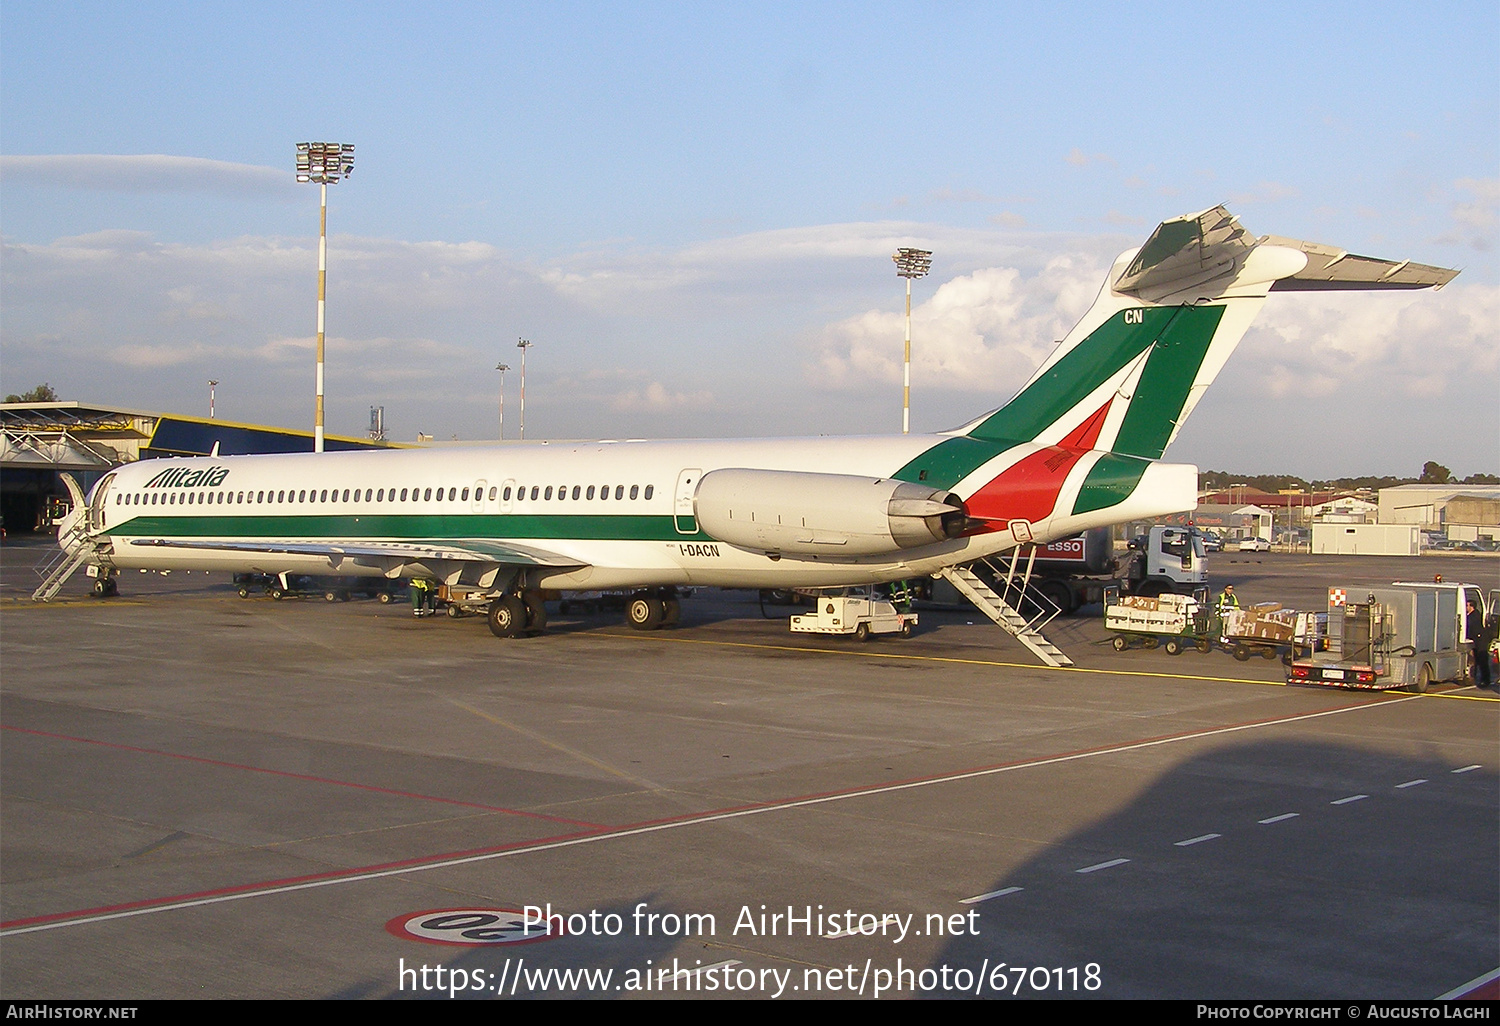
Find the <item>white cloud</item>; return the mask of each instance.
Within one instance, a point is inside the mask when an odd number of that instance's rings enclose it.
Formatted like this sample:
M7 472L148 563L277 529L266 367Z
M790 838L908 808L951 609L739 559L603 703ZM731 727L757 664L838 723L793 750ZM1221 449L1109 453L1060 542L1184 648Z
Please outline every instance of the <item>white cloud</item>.
M179 192L207 192L278 197L292 200L297 194L293 170L191 157L155 154L138 155L78 154L74 155L0 155L0 178L5 184L144 193Z
M1000 398L1017 388L1087 308L1102 279L1105 264L1087 254L1054 257L1039 273L1024 275L1015 267L990 267L943 282L929 300L913 306L913 377L930 387L952 390L989 392ZM820 383L839 388L862 388L873 382L900 382L904 349L904 310L870 310L827 326L818 337L818 354L812 373Z
M1075 145L1064 158L1067 163L1076 167L1083 167L1093 164L1115 165L1115 161L1112 157L1104 153L1087 154Z
M1019 386L1090 304L1112 257L1141 237L962 229L906 221L821 225L733 236L669 250L612 243L538 266L481 243L416 242L337 236L330 241L328 375L330 431L362 434L370 405L385 405L394 437L409 438L418 426L440 437L494 437L499 359L510 364L508 411L515 418L519 334L536 341L528 366L528 437L717 436L869 432L899 425L903 303L890 255L899 245L920 245L937 253L933 273L914 287L913 424L918 431L949 427L1000 403ZM137 232L102 232L41 245L6 244L0 266L5 388L14 392L48 380L70 398L152 409L206 412L206 378L217 378L220 417L306 428L310 424L316 299L316 240L245 237L196 246L162 242ZM1495 287L1462 279L1438 293L1275 295L1186 429L1175 458L1251 453L1299 472L1308 453L1323 453L1322 473L1344 472L1370 427L1472 439L1493 455L1500 297ZM1435 457L1451 465L1487 469L1483 456L1397 454L1418 443L1397 438L1369 444L1371 471Z

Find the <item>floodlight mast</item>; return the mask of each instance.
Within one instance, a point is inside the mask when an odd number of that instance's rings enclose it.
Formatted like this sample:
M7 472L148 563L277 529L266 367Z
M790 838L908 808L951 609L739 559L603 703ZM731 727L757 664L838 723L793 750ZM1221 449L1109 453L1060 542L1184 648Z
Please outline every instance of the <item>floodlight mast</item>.
M911 283L914 278L924 277L930 270L932 259L932 251L902 247L892 256L899 276L906 279L906 319L903 373L903 401L902 434L909 434L911 340Z
M525 371L527 350L534 344L530 341L525 339L519 339L516 347L521 350L520 379L520 439L524 441L525 419Z
M296 144L296 181L301 182L317 182L320 186L321 200L316 357L316 385L314 451L320 453L324 451L325 400L324 379L327 240L327 187L352 174L354 144L326 142L310 142Z

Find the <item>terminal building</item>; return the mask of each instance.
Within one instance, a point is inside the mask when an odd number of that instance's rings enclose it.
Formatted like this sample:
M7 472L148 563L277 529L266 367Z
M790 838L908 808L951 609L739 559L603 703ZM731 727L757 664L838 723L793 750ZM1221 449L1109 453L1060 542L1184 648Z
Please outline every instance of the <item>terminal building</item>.
M68 511L68 494L58 475L69 471L88 491L102 475L118 465L142 459L169 457L311 452L314 446L312 433L222 420L69 401L0 404L0 521L8 534L47 531ZM400 447L385 441L327 435L325 451Z

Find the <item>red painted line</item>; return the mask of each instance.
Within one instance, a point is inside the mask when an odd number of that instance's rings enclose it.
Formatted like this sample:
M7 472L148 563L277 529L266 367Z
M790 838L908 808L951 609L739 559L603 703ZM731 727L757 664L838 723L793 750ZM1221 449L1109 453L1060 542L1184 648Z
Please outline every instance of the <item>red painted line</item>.
M42 915L22 919L0 922L0 930L94 916L221 897L273 888L285 888L310 883L333 881L346 877L410 868L437 861L496 854L513 849L553 843L594 835L595 831L580 831L576 833L513 842L503 845L480 848L441 856L422 856L373 865L286 878L272 881L228 886L162 898L152 898L76 911Z
M609 829L605 825L580 821L538 813L431 795L427 795L360 783L228 762L209 758L53 733L1 724L0 729L36 736L92 745L140 754L165 757L228 769L266 774L302 781L363 790L386 795L434 802L542 820L555 823L597 830Z
M970 778L1162 744L1368 708L1386 703L1379 700L1356 705L1340 705L1294 715L1254 720L1110 744L1051 755L1004 762L969 769L729 807L623 825L464 851L428 855L392 862L177 895L1 922L0 931L161 908L245 894L265 893L359 877L440 866L463 860L473 861L510 852L596 842L682 825L790 808Z

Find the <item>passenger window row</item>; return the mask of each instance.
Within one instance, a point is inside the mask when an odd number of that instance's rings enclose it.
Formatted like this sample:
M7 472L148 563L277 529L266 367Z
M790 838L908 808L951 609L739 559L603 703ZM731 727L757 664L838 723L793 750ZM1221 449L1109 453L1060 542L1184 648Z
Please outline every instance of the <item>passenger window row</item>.
M254 491L202 490L122 493L115 496L115 505L205 505L285 503L366 502L444 501L445 489L417 488L387 489L347 489ZM598 499L609 500L613 487L613 499L623 501L627 498L651 500L655 486L623 485L597 485ZM554 486L530 486L529 500L550 501L554 499ZM595 500L596 486L575 486L571 487L571 500ZM471 488L448 487L445 501L469 501ZM527 501L527 487L521 486L513 490L516 501ZM569 499L569 486L558 486L555 490L557 500ZM493 502L501 490L497 485L488 488L488 499ZM503 501L512 501L512 487L506 486L503 492ZM481 499L480 489L474 489L475 499Z

